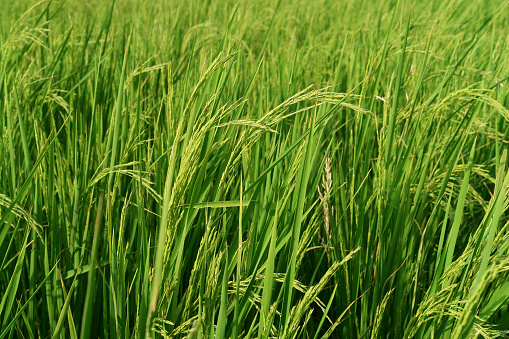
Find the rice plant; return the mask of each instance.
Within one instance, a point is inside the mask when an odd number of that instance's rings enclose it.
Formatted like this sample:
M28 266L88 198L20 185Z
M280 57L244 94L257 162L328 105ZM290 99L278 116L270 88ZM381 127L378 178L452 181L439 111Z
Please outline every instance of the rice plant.
M509 135L509 3L505 0L441 1L240 1L42 0L1 1L0 7L0 338L434 338L505 337L509 335L509 191L508 153Z

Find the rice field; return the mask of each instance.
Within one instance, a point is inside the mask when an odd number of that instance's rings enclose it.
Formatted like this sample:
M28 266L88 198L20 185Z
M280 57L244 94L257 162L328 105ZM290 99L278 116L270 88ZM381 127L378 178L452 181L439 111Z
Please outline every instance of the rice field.
M505 0L440 1L374 0L307 1L229 0L146 1L136 0L0 1L0 294L0 338L499 338L509 336L509 193L508 149L509 141L509 3Z

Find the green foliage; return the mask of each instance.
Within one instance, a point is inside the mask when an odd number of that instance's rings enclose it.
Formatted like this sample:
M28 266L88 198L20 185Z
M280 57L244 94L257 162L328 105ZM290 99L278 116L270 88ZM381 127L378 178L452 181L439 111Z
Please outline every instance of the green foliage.
M140 1L19 1L0 2L0 338L55 338L430 338L502 337L509 335L509 180L507 148L509 137L508 53L509 10L504 0L496 1L310 1Z

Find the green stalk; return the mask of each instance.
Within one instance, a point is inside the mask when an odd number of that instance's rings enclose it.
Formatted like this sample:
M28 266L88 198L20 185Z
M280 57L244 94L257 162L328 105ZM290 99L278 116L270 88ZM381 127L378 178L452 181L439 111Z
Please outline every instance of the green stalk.
M289 267L286 273L284 287L283 308L281 324L286 327L288 326L289 316L293 295L293 284L295 276L297 253L301 232L301 228L303 220L304 204L306 196L306 190L310 174L310 169L309 162L314 132L318 101L318 92L317 92L313 117L311 124L311 127L306 144L305 152L300 164L297 179L297 187L299 187L295 221L291 231L292 233L292 241L290 249L290 258Z

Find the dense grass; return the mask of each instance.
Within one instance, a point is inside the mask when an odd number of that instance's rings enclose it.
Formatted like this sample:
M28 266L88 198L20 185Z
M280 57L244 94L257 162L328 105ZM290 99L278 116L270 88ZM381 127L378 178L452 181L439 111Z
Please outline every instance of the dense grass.
M495 337L509 334L509 173L508 169L509 109L509 9L504 1L299 1L198 1L46 1L36 4L28 0L0 3L0 174L0 338L148 338L366 338Z

